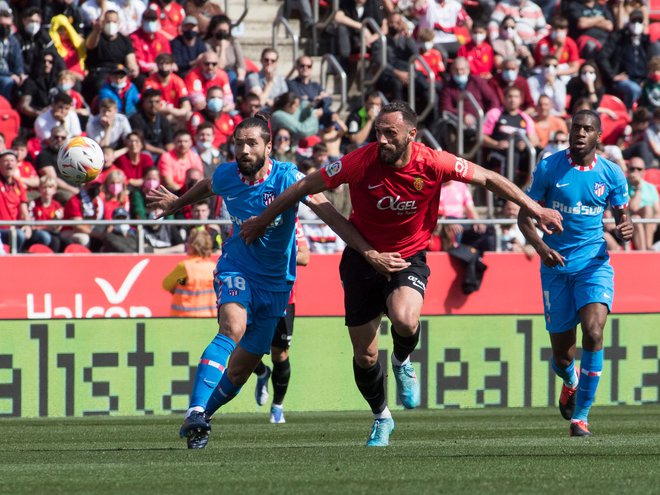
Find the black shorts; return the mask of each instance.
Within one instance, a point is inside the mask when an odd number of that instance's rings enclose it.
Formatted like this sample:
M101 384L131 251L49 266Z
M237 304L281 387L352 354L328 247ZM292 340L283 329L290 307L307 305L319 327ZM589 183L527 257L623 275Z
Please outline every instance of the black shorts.
M290 347L293 333L295 313L295 304L288 304L286 311L286 315L279 319L271 344L271 346L279 349L286 350Z
M426 252L422 251L406 259L412 264L407 268L391 275L389 282L386 277L378 272L357 252L350 247L346 247L343 253L340 265L340 275L344 290L345 324L349 326L358 326L367 323L382 314L387 312L386 303L388 297L392 291L399 287L406 286L415 289L424 297L427 282L430 275L430 269L426 263Z

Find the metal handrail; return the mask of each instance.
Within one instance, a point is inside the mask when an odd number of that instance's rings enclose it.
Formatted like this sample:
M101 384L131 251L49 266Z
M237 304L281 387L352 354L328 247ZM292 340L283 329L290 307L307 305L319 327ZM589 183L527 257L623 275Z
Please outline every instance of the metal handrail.
M421 112L418 112L418 116L417 121L420 122L425 119L434 107L436 98L435 83L435 75L423 57L418 54L411 56L409 63L408 97L411 108L415 110L415 99L416 62L419 61L422 66L426 71L428 75L429 89L428 93L427 104Z
M536 157L537 153L535 148L524 131L520 132L517 132L509 136L508 140L508 144L506 170L506 176L512 183L514 179L515 145L515 140L517 136L524 141L528 149L529 161L529 177L531 178L536 166Z
M339 9L339 0L332 0L332 10L324 20L320 21L319 18L319 0L313 0L312 5L312 12L314 25L312 29L312 49L313 55L317 55L318 43L318 33L323 30L333 21L336 14Z
M457 105L458 120L457 125L457 154L462 157L469 159L473 157L481 146L483 139L483 128L484 114L483 110L475 98L470 92L464 90L460 93ZM469 153L466 153L464 149L464 101L466 97L477 111L477 139L473 147L471 148Z
M417 135L417 141L423 142L437 151L441 151L442 147L433 135L428 129L424 128L418 130Z
M371 79L366 80L366 57L367 49L364 36L361 36L360 49L360 80L363 87L363 93L367 87L373 85L378 79L386 67L387 61L387 50L386 37L378 24L373 18L369 17L363 20L360 32L361 33L366 29L372 29L374 33L379 35L382 48L380 56L380 63L376 71L372 76Z
M287 19L280 13L273 22L272 29L272 45L273 49L277 50L277 39L278 29L280 25L284 26L287 35L291 36L293 45L292 52L293 59L290 70L285 77L286 79L290 78L295 71L295 63L298 58L299 46L299 37L293 30Z
M327 79L329 75L327 71L328 66L332 66L334 73L333 75L340 78L341 83L340 88L340 106L335 110L338 114L342 109L346 107L347 103L348 84L347 83L347 75L334 55L330 54L327 54L322 57L320 65L320 80L324 88L327 88ZM333 86L333 90L336 94L336 90Z
M232 27L238 26L244 19L247 16L248 12L248 0L244 0L244 2L243 11L239 17L236 21L232 23ZM225 0L224 3L224 14L228 16L229 4L229 0Z

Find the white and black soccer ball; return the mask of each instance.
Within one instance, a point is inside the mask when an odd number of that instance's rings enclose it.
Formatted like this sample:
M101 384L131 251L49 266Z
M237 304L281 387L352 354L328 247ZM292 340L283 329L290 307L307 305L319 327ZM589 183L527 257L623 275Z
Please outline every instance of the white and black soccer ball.
M87 137L77 136L69 139L62 145L58 152L57 163L61 177L73 184L80 185L87 183L97 178L104 166L104 155L102 150L98 143L92 139Z

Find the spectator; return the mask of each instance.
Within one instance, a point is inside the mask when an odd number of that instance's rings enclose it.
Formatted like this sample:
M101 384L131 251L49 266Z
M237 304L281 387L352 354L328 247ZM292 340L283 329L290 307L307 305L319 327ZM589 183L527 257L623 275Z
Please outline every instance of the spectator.
M203 38L210 32L214 30L209 27L213 25L213 18L223 15L223 12L219 5L213 1L201 0L187 0L184 4L184 9L190 19L194 19L199 27L199 32ZM184 18L184 25L186 21Z
M170 316L179 317L217 317L218 313L213 273L215 269L215 262L211 258L213 248L211 236L204 230L192 230L187 246L187 258L177 264L175 268L164 279L162 285L165 290L172 293Z
M516 222L508 225L502 225L502 234L500 238L501 243L500 247L503 252L522 252L530 259L534 258L535 252L533 247L527 243L526 239L519 228ZM501 217L507 219L517 219L520 208L517 204L511 201L506 201L502 208Z
M625 0L621 1L615 0L610 0L607 2L614 18L614 30L622 29L629 23L630 15L634 10L641 10L644 15L644 20L645 32L647 32L649 25L649 10L650 4L641 0ZM656 10L652 7L653 10Z
M174 149L163 154L158 164L161 175L161 180L163 185L172 191L178 191L183 187L186 173L190 168L195 168L203 173L203 168L201 160L199 156L192 148L192 135L187 131L181 130L174 134Z
M50 176L45 175L40 178L38 187L39 195L31 205L31 216L34 220L38 221L59 220L63 219L64 211L62 206L54 197L57 191L57 183L56 179ZM51 226L34 226L30 243L33 244L39 243L49 247L55 252L61 252L63 245L60 235L62 225L53 225Z
M211 224L190 227L188 231L187 238L189 240L194 236L193 232L201 230L208 233L212 241L212 252L219 252L221 248L222 242L220 227L219 225ZM208 200L203 200L191 205L191 220L211 220L211 207Z
M104 182L107 175L114 171L118 170L118 168L115 164L115 152L114 148L108 145L102 145L101 148L103 152L104 158L104 164L103 168L100 173L95 180L100 183Z
M253 73L249 74L246 80L246 93L253 93L260 97L260 102L263 107L272 108L275 98L288 91L287 84L285 80L282 76L277 74L277 67L279 56L278 52L272 48L265 48L261 54L261 61L262 69L257 73Z
M145 143L142 134L138 132L130 132L124 139L126 153L119 156L116 160L116 165L125 175L128 185L132 188L140 188L143 184L143 177L146 170L153 167L154 163L150 154L145 151Z
M109 98L116 102L118 111L129 117L136 112L140 97L139 91L136 85L131 82L128 77L128 69L122 64L117 64L115 68L108 74L108 79L100 89L97 101Z
M628 187L630 200L629 205L631 215L633 219L657 218L660 214L660 201L656 187L643 179L643 175L646 168L643 158L635 157L630 159L627 170ZM645 224L638 223L634 225L633 244L636 250L651 250L653 243L657 224L653 223Z
M99 251L103 252L135 253L138 249L138 243L136 229L127 223L116 225L112 225L108 226L102 240L103 245ZM128 211L122 207L117 207L112 214L112 220L128 220L130 216Z
M490 150L487 161L488 167L506 176L513 172L513 177L508 177L511 181L520 184L524 183L528 175L529 151L525 142L518 136L523 133L528 137L532 145L536 147L539 143L535 128L534 122L530 116L521 110L522 97L519 89L513 86L505 91L505 103L503 107L490 110L486 115L483 127L483 145ZM514 160L512 164L508 164L508 152L511 137L514 137Z
M321 131L320 135L322 143L326 148L329 162L335 161L341 158L342 154L341 149L342 139L346 134L348 130L347 126L339 117L338 113L333 113L331 117L332 125L324 127Z
M271 154L272 158L279 161L295 163L296 161L296 151L295 142L292 140L291 133L287 128L279 128L274 132L273 139L273 146Z
M160 112L169 119L171 123L182 123L190 117L192 113L192 108L189 97L189 89L184 82L174 71L175 68L173 56L169 53L161 53L156 57L157 71L149 76L146 80L144 85L144 89L155 89L160 90L164 104Z
M185 78L188 73L200 60L201 56L207 49L206 45L200 36L197 19L189 15L183 21L181 34L174 38L170 43L172 53L175 63L178 68L178 74L181 78Z
M273 107L273 112L271 118L271 126L274 128L285 128L290 131L294 143L301 139L318 133L319 127L319 119L324 111L320 108L314 108L307 102L301 102L300 98L293 92L286 92L276 98Z
M75 29L71 24L68 18L62 15L58 15L51 19L49 34L58 53L64 62L65 68L77 74L78 78L82 79L85 74L86 48L84 39Z
M45 54L48 53L55 55L56 73L65 68L64 63L58 55L47 29L43 27L42 19L43 13L41 9L36 7L28 7L21 12L21 22L15 35L20 44L24 63L24 69L27 74L35 74L42 66L42 60Z
M627 160L633 157L640 157L647 164L647 168L653 166L655 157L660 157L660 141L654 129L650 127L651 115L646 108L640 106L633 114L631 124L631 133L627 145L622 154L623 158Z
M501 69L503 60L510 58L518 58L525 73L535 66L535 62L531 50L524 43L517 33L517 21L511 16L505 16L502 20L499 26L499 32L491 33L490 38L494 53L494 67L497 71Z
M579 77L575 77L567 84L567 95L570 100L568 112L571 116L577 111L576 106L580 99L585 98L589 101L592 109L597 109L605 92L597 65L592 61L587 61L582 64L579 71Z
M539 148L546 148L551 141L556 141L555 137L557 133L562 133L567 136L568 131L566 123L564 119L553 114L553 104L551 98L546 95L541 95L538 99L536 109L535 126L537 135L539 139Z
M141 132L145 140L145 149L153 156L155 161L164 153L169 151L174 147L173 142L173 133L172 128L167 118L161 115L162 101L162 95L161 91L154 89L145 89L142 95L139 111L130 118L131 127L135 130Z
M654 56L649 62L648 67L648 71L646 79L642 87L642 93L639 102L639 104L651 112L654 112L655 110L660 108L660 56Z
M146 202L146 194L150 191L159 187L160 185L160 173L157 167L151 167L146 169L142 178L142 186L133 188L129 195L130 209L130 214L133 219L147 219Z
M644 17L641 9L631 12L630 22L626 28L614 32L608 36L607 40L598 55L597 61L606 86L615 94L621 94L626 106L630 111L641 95L641 85L648 73L647 60L652 55L652 46L648 35L643 34L644 27L643 23Z
M9 101L14 101L14 92L23 82L27 76L25 72L21 46L19 40L12 34L13 24L13 17L11 12L3 9L0 13L0 94Z
M513 19L515 23L515 32L522 42L523 46L532 47L540 40L545 37L548 33L545 17L540 7L535 3L530 0L501 0L496 6L490 17L489 30L491 40L495 39L498 35L500 23L501 25L505 18L509 17Z
M155 73L158 69L156 59L159 54L171 54L170 40L160 31L160 24L156 4L151 4L143 13L141 26L129 36L135 50L135 54L140 74L137 80L142 82L149 76ZM137 83L141 86L140 82Z
M441 85L441 81L446 69L442 53L434 47L433 41L435 34L433 30L428 28L419 29L417 36L419 41L418 48L419 53L430 69L436 77L436 84L440 89ZM428 77L426 69L419 61L416 61L416 70L425 76Z
M27 158L28 153L27 148L27 139L20 137L15 137L11 144L11 149L15 151L17 155L17 173L15 177L21 181L28 189L28 200L35 196L33 193L38 189L40 179L32 163Z
M49 138L53 127L62 125L67 133L67 137L78 136L82 133L78 117L72 107L73 100L72 97L64 93L57 93L54 98L50 108L39 115L35 120L34 129L37 138L44 140Z
M537 65L541 64L545 56L554 55L558 61L558 69L557 74L565 84L574 76L578 73L580 65L580 57L578 48L576 42L568 36L568 20L564 17L556 17L552 22L552 28L550 34L538 42L534 51L534 58Z
M434 29L435 33L434 43L436 48L442 52L444 59L455 58L461 45L466 42L465 36L472 27L472 20L464 9L462 4L455 0L415 0L413 14L418 19L417 28L423 28Z
M213 147L218 148L225 145L232 135L236 124L230 113L224 111L224 96L222 88L216 86L209 88L206 97L206 108L198 112L195 112L191 118L188 127L192 135L196 135L199 125L205 122L212 125L214 137Z
M542 160L555 153L559 151L562 151L568 148L568 133L563 131L557 131L547 143L547 144L541 151L538 156L538 161ZM537 124L537 130L538 132L538 122ZM612 162L612 159L608 157Z
M377 33L363 32L362 23L366 18L371 18L385 31L385 20L384 3L380 0L340 0L339 7L335 15L329 32L336 44L336 49L333 50L343 68L349 73L354 73L350 66L350 56L360 52L361 41L363 38L368 49L378 38Z
M375 120L378 115L383 104L380 93L373 91L366 95L364 105L358 109L350 113L346 122L347 132L347 136L350 143L356 147L359 147L369 142L374 142L376 139L376 134L374 126Z
M529 77L528 84L531 98L536 104L542 95L548 96L552 100L553 113L557 115L564 115L566 110L566 87L563 81L557 76L558 70L558 59L553 55L549 55L544 58L542 65L542 73Z
M120 64L126 67L131 78L136 78L139 73L135 52L130 39L119 32L119 16L116 11L108 10L101 19L94 22L92 30L86 41L87 55L86 62L88 73L83 83L82 94L88 101L92 101L107 78L108 74Z
M614 19L610 10L606 4L602 4L594 0L581 0L568 3L567 11L567 15L569 23L569 34L577 43L582 58L588 60L593 59L605 43L609 35L614 29Z
M30 74L18 91L19 98L17 105L17 110L20 115L22 127L27 130L32 130L34 127L35 120L51 102L52 92L57 91L57 73L54 68L55 61L58 57L50 52L45 52L43 57L35 71Z
M28 208L28 202L26 188L24 184L15 178L17 166L17 154L12 150L5 150L0 153L0 220L31 220ZM24 226L15 228L16 242L17 253L21 251L27 239L28 241L32 234L32 229L28 226ZM4 244L11 246L11 230L6 226L0 226L0 238Z
M126 137L132 130L128 118L124 115L118 112L117 104L115 100L108 98L101 101L99 107L99 114L90 118L88 122L86 130L87 136L96 141L102 146L110 146L117 149Z
M108 220L113 219L113 212L118 208L122 208L128 212L130 209L129 193L126 186L126 177L122 170L116 169L106 175L101 186L100 197L103 202L103 219Z
M147 6L146 2L140 1L114 0L86 0L78 7L86 29L87 30L91 29L95 21L101 17L104 10L108 11L112 10L117 12L119 17L119 32L125 36L128 36L138 29L140 25L140 21ZM105 8L101 9L101 3L105 3Z
M511 57L504 59L501 67L501 71L498 71L493 78L487 81L495 94L497 95L500 105L503 105L505 100L505 91L510 87L518 87L523 100L523 107L529 114L533 113L533 108L535 103L531 95L528 83L525 77L520 74L520 68L521 64L518 58Z
M306 101L315 108L322 108L324 117L330 117L332 113L331 109L332 99L330 96L318 82L312 80L312 74L313 62L311 57L304 55L296 59L296 69L299 75L294 79L287 80L288 90L298 96L302 102Z
M239 106L239 114L233 117L236 125L245 118L252 117L259 111L261 107L260 98L253 93L249 93L242 97Z
M79 34L82 34L84 30L84 22L80 10L73 0L53 0L49 1L44 1L40 2L44 11L44 19L47 25L51 22L52 18L58 15L62 15L68 19L70 23ZM36 2L32 1L27 3L35 4Z
M227 73L234 97L237 97L240 88L244 85L246 74L246 70L242 48L239 41L231 35L231 20L225 15L217 15L211 19L208 32L206 33L205 40L209 49L216 52L219 63L219 67Z
M298 12L300 19L300 38L309 38L311 35L311 30L314 29L314 22L311 2L307 0L285 0L284 2L282 14L286 19L291 19L294 10Z
M459 48L457 56L466 58L470 66L470 72L485 79L490 79L492 76L492 72L494 65L494 54L492 46L487 40L487 28L485 24L480 22L474 22L472 29L471 41Z
M182 6L178 3L171 0L157 0L151 3L154 4L158 4L153 7L160 7L156 9L159 19L160 17L161 30L168 40L172 40L179 34L181 25L186 14Z
M213 173L219 164L225 161L225 157L214 144L215 137L215 126L209 122L203 122L196 128L196 150L202 161L205 178L212 178Z
M185 248L184 239L176 226L168 224L157 223L153 225L148 225L144 227L145 245L147 252L163 254L170 253L183 253ZM147 208L147 218L154 220L160 217L163 213L162 209L155 207Z
M58 187L57 198L63 205L71 196L80 193L77 187L70 184L61 177L59 169L57 165L57 156L60 148L67 138L67 134L66 130L63 126L57 125L51 129L51 133L49 138L42 142L41 151L36 159L35 168L40 176L47 175L56 179Z
M90 109L89 107L80 93L74 89L77 79L73 72L66 70L62 70L57 77L57 90L60 92L65 93L72 97L72 107L78 116L81 126L86 123L90 113Z
M234 99L229 82L229 78L226 72L218 67L219 63L217 53L208 51L201 55L199 64L189 72L184 81L191 97L197 96L202 102L208 90L214 86L218 86L223 89L224 99L224 107L225 111L230 112L234 110Z

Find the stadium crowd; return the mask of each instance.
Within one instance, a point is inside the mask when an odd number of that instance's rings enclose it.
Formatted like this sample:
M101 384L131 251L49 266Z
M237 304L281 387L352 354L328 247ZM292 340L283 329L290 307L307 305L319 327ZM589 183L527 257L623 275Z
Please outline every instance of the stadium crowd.
M265 46L258 62L245 57L232 23L217 3L204 0L171 1L115 0L0 0L0 103L20 114L20 132L8 143L0 133L0 220L122 220L156 218L161 212L145 207L145 193L161 184L180 195L213 172L219 163L233 159L232 133L241 121L262 109L272 114L273 158L294 162L305 175L331 163L350 151L375 140L374 121L386 100L407 98L409 85L414 84L417 108L424 108L429 91L435 91L437 104L420 125L427 128L444 149L456 153L458 141L480 144L474 160L503 174L513 170L512 180L522 186L529 181L530 145L540 159L567 146L570 115L583 108L598 110L604 123L602 154L622 167L628 178L633 218L660 218L660 41L660 23L653 23L650 7L641 0L535 0L342 0L322 37L321 50L333 53L361 94L357 67L363 42L374 67L385 50L387 63L378 79L345 115L334 112L332 95L313 77L314 59L305 53L295 61L295 77L284 79L278 51ZM137 229L126 225L17 228L15 242L18 252L137 252ZM96 140L104 150L105 166L97 181L78 187L60 178L56 154L66 138L83 134ZM466 243L483 251L496 249L493 227L455 224L437 229L428 249L445 250ZM478 218L469 186L453 182L444 187L440 207L443 218ZM183 252L189 229L160 225L144 227L148 252ZM342 251L344 244L326 225L305 224L310 252L327 253ZM220 199L185 208L179 219L229 219ZM301 16L301 35L307 39L313 26L308 0L285 0L283 12ZM656 225L635 225L634 250L660 249ZM505 229L501 249L531 253L516 226ZM346 185L325 194L345 217L352 211ZM227 228L205 226L218 252ZM386 41L361 25L370 16L381 29ZM465 100L463 115L458 115L459 96L467 91L475 100ZM11 229L0 225L0 237L7 251ZM499 217L515 218L511 204L503 204ZM608 248L616 251L624 247L609 235ZM412 81L408 65L417 54L416 73ZM315 219L313 211L301 207L301 219ZM480 110L484 114L482 137L478 134ZM433 86L427 70L435 72Z

